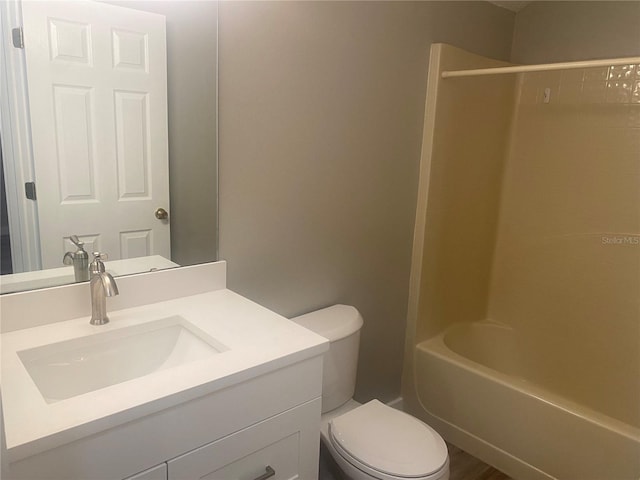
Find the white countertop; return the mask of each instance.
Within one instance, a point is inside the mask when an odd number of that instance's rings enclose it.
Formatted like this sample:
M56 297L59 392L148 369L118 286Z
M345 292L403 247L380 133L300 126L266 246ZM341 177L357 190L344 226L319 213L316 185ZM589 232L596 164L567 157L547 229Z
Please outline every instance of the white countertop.
M320 354L329 348L326 340L277 314L227 289L223 289L148 305L108 312L111 322L102 326L89 325L89 316L1 334L2 396L7 446L10 456L24 457L69 442L201 396ZM46 403L18 356L19 351L161 319L178 314L230 349L208 358L151 374L53 403Z

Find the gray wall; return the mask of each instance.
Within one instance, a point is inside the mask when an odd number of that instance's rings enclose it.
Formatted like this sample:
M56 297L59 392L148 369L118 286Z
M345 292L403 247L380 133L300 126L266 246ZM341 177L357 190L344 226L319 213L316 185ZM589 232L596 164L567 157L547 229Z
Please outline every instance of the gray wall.
M512 61L516 63L542 63L617 57L640 56L640 1L535 1L516 15L512 55Z
M217 6L215 2L175 0L170 2L156 2L167 14L167 29L169 140L171 209L172 218L171 229L172 260L182 265L187 265L215 260L217 253L217 135L216 100L217 90Z
M398 395L402 367L409 275L423 120L429 46L433 42L446 42L489 57L509 59L514 14L484 2L221 2L220 7L219 49L220 181L220 257L228 261L229 287L284 315L292 316L336 303L354 304L365 318L361 347L357 398L363 400L376 396L385 401Z

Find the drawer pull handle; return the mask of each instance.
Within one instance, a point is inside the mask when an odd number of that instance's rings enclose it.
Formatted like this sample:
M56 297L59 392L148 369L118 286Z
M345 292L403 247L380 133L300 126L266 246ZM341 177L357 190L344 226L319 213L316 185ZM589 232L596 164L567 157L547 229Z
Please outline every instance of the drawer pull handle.
M266 472L253 480L265 480L274 476L275 476L275 470L270 466L266 466L265 471Z

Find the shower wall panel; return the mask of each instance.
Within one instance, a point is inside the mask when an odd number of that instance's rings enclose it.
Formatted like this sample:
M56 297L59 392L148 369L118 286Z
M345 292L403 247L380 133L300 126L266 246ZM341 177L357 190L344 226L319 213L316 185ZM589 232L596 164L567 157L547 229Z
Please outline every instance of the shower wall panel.
M640 426L640 221L640 64L617 67L522 74L518 80L518 106L515 114L511 148L505 170L489 303L489 318L513 326L524 358L536 359L528 368L527 377L557 393L632 425Z
M430 155L429 171L421 170L421 178L429 176L426 212L418 212L418 217L425 218L422 268L417 319L429 318L429 322L419 321L417 327L418 340L427 338L454 322L480 320L486 317L489 279L495 239L501 182L513 105L515 82L512 76L466 78L441 80L434 75L434 80L437 84L437 103L431 106L427 100L426 116L435 111L432 143L424 143L430 150L422 155ZM448 45L433 45L431 55L439 56L441 70L469 69L502 66L506 63L479 56ZM427 189L421 191L426 195Z

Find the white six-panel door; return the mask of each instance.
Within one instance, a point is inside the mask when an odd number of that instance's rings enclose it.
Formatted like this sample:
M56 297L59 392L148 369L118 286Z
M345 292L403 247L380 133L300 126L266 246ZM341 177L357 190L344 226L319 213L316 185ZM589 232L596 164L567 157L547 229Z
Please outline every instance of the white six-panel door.
M111 260L158 254L170 259L169 221L156 218L155 212L159 207L169 211L165 20L163 16L87 0L54 2L23 1L24 37L33 143L42 261L43 269L61 266L64 252L74 249L68 238L75 233L85 242L87 251L106 252Z

